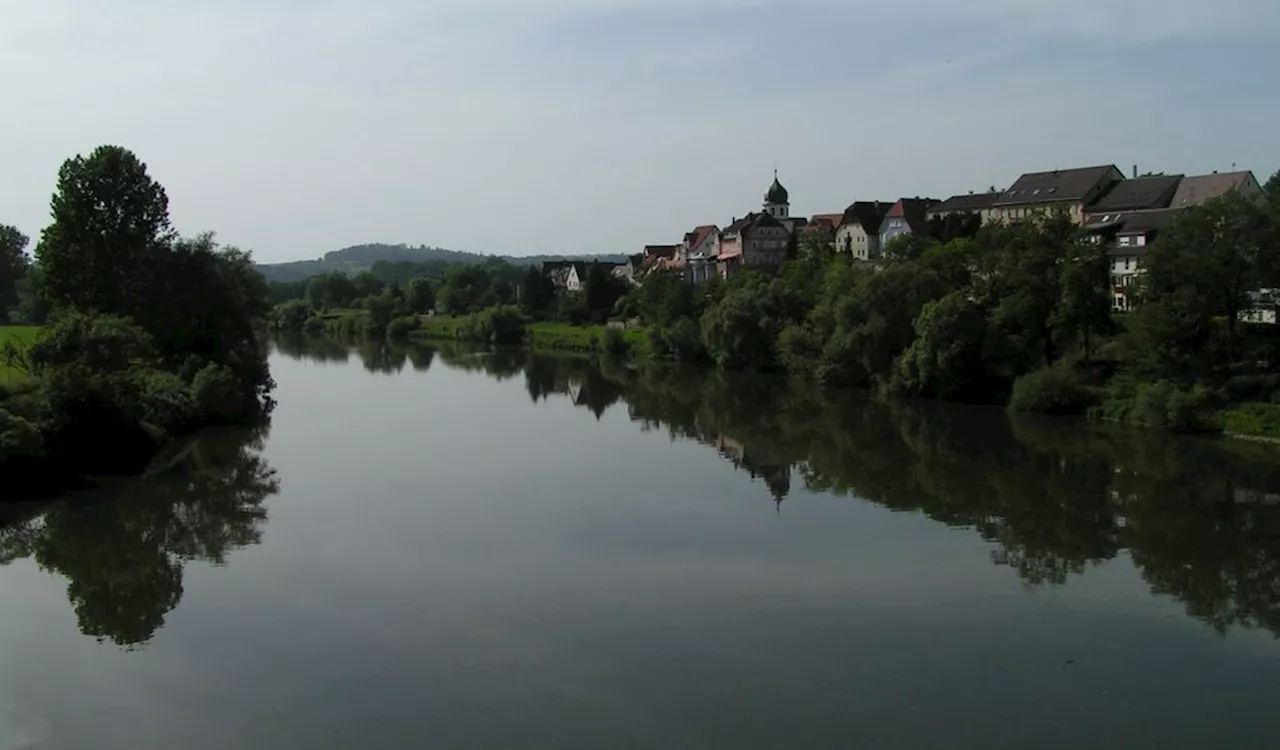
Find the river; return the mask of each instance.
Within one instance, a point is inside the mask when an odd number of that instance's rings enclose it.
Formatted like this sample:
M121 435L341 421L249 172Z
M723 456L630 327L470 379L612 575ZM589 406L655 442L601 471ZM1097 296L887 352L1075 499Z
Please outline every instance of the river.
M211 433L172 447L142 480L116 482L42 506L0 510L0 750L24 748L984 748L1274 748L1280 728L1280 448L1007 416L1000 410L874 400L753 378L454 348L347 346L319 340L282 340L271 360L279 403L268 430Z

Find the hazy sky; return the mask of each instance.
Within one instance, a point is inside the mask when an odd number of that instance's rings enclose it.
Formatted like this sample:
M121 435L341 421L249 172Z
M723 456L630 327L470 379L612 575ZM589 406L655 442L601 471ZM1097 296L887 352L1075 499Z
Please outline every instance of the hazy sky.
M776 161L797 215L838 211L854 200L947 195L1011 183L1021 171L1110 163L1129 169L1195 173L1241 165L1264 179L1280 165L1280 4L1274 0L810 0L327 0L0 0L0 219L35 237L47 222L49 198L61 160L108 142L136 151L168 190L175 224L186 235L209 229L267 262L311 258L346 245L372 241L426 244L489 253L636 252L643 243L674 242L696 223L720 223L758 208Z

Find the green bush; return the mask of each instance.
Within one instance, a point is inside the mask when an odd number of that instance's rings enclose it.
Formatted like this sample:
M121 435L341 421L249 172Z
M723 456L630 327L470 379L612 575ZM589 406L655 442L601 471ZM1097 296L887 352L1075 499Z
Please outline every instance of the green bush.
M655 325L646 332L650 353L656 358L692 362L704 359L706 352L702 342L700 327L692 319L685 317L663 325Z
M403 338L419 328L419 318L415 315L396 318L387 326L386 334L388 338Z
M310 304L302 300L293 300L275 305L268 320L268 325L272 330L283 331L302 331L314 316L314 311Z
M1077 373L1068 365L1060 363L1027 374L1017 379L1013 386L1009 406L1013 411L1055 414L1084 414L1096 401L1094 394L1083 385Z
M519 308L514 306L497 306L459 319L455 334L458 339L497 344L519 344L524 339L526 322Z
M37 427L29 421L10 412L4 408L0 408L0 464L10 460L21 458L39 458L43 453L43 439Z
M1227 432L1238 435L1276 438L1280 438L1280 405L1254 402L1241 404L1223 413L1223 426Z
M616 328L610 327L605 330L601 338L600 347L603 353L610 356L622 356L628 353L630 346L623 334Z
M1140 383L1120 378L1109 385L1099 407L1090 413L1102 418L1190 433L1215 431L1219 429L1212 392L1203 386L1183 387L1166 380L1149 383Z
M199 372L193 380L191 388L192 397L197 411L210 423L234 424L242 422L253 406L248 401L239 381L227 367L216 364L210 364Z
M198 414L192 391L179 375L157 370L141 370L133 374L139 400L139 417L143 423L158 429L169 435L177 435L191 429L198 424Z

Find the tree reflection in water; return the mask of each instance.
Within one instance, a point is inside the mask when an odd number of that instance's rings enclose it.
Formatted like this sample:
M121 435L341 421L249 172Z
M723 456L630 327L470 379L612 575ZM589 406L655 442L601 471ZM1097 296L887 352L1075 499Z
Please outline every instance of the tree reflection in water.
M940 523L972 530L991 545L991 562L1012 569L1027 586L1060 586L1098 565L1126 553L1154 593L1179 599L1190 614L1223 633L1233 627L1264 628L1280 636L1280 449L1249 443L1200 439L1065 420L1008 417L1003 411L927 402L884 401L861 393L837 392L740 373L718 373L656 363L641 365L539 355L517 349L489 352L449 344L434 351L439 361L452 368L483 372L504 380L523 374L528 395L536 402L562 397L600 417L619 404L644 429L662 429L673 438L697 441L762 482L762 496L779 509L794 487L874 502L896 511L920 513ZM409 359L430 361L431 347L409 346Z
M265 429L208 432L174 445L154 462L150 471L140 479L63 499L34 516L0 529L0 565L30 557L44 570L66 577L68 597L84 634L132 649L150 640L182 597L183 570L189 560L224 565L231 551L259 543L268 514L262 503L280 489L275 473L260 456Z
M758 480L779 509L795 483L809 491L864 499L898 511L916 512L950 526L971 529L991 545L991 562L1011 568L1028 587L1056 586L1124 553L1129 556L1154 593L1178 598L1190 614L1223 633L1232 626L1265 628L1280 636L1280 451L1266 445L1192 438L1081 422L1006 415L1003 411L930 402L883 401L864 393L835 392L743 373L717 373L658 363L640 366L512 351L482 353L448 347L437 353L444 363L508 379L522 370L531 400L563 397L599 418L616 404L624 403L630 418L648 429L663 429L675 439L697 440Z

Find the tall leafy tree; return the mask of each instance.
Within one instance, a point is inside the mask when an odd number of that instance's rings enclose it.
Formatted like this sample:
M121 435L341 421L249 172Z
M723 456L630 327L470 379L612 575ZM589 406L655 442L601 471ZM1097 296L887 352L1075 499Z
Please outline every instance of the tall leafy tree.
M1239 317L1249 304L1248 295L1269 277L1275 278L1274 254L1267 245L1273 231L1266 207L1236 192L1185 213L1169 227L1147 253L1142 293L1146 301L1136 318L1140 325L1141 349L1151 368L1174 376L1178 363L1188 356L1203 358L1203 346L1219 337L1222 357L1232 363L1239 341ZM1217 337L1214 331L1220 318L1224 335Z
M128 150L118 146L100 146L88 156L76 156L62 164L51 204L53 222L45 229L35 252L42 269L45 298L55 306L72 306L84 310L132 316L151 305L146 290L152 276L154 255L175 238L170 224L167 196L162 186L149 176L146 165Z
M1079 344L1086 361L1090 359L1096 339L1112 332L1110 280L1109 264L1104 245L1079 238L1067 247L1067 256L1060 280L1060 302L1051 319L1051 324L1064 344Z
M20 287L27 274L30 262L25 250L29 239L15 227L7 225L0 225L0 321L5 320L10 309L18 305Z
M590 263L584 286L585 299L588 312L594 322L603 322L613 310L618 300L626 294L627 288L624 282L613 276L605 266L597 262Z
M425 276L421 276L410 279L405 288L405 294L407 305L413 313L423 314L435 309L435 298L434 289L431 279Z
M520 306L527 315L538 316L544 314L554 306L556 291L554 284L550 278L537 267L531 265L526 271L520 285Z

